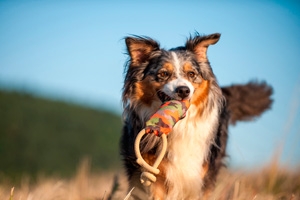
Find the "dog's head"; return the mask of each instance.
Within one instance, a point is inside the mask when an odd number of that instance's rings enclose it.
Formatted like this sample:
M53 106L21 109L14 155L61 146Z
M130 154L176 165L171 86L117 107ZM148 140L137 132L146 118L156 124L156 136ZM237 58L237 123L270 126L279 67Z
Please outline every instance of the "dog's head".
M158 43L152 39L147 37L129 37L125 38L128 53L130 58L127 66L125 70L125 78L123 92L123 102L125 106L130 105L136 107L145 106L150 107L156 104L172 99L180 100L189 99L192 103L196 104L205 99L208 94L210 86L212 80L216 81L207 58L207 52L208 46L217 43L221 35L217 33L205 36L197 35L188 39L185 46L174 48L169 50L161 49Z

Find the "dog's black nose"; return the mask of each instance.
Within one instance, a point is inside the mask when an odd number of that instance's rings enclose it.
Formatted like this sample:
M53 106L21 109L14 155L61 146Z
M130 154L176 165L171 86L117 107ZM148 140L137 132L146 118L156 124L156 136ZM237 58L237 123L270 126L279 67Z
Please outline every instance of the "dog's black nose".
M175 91L177 95L183 99L189 96L190 92L190 89L186 86L180 86L176 88Z

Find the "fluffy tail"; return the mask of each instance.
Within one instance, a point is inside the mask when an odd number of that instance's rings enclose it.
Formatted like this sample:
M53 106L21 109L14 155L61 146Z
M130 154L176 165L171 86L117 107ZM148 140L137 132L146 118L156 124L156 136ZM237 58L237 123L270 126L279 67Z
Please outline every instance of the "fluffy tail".
M273 101L270 97L272 95L273 91L272 87L271 87L264 82L258 82L252 81L246 84L241 84L233 85L226 87L222 87L222 92L225 97L227 102L227 106L230 116L230 124L234 124L238 121L246 121L254 119L260 115L266 110L270 108Z

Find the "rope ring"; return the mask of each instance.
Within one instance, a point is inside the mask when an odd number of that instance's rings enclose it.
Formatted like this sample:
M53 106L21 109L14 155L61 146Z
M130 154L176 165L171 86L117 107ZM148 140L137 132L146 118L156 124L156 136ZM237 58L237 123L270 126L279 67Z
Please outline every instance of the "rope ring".
M159 174L160 170L158 169L157 168L163 159L167 149L167 138L165 134L162 134L161 139L162 137L162 149L160 153L154 163L153 166L150 166L142 157L140 151L140 142L142 137L146 134L145 129L142 129L137 136L135 140L135 146L134 144L135 153L137 158L136 162L142 167L146 169L149 172L143 172L141 175L141 183L147 186L151 185L151 183L156 181L156 179L155 175Z

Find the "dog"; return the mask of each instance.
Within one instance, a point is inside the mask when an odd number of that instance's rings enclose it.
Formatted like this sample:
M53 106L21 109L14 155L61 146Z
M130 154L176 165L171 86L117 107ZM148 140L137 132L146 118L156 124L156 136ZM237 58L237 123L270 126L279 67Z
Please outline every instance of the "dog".
M246 84L233 85L226 87L220 87L210 65L207 55L208 47L218 42L221 35L218 33L207 35L196 34L187 38L185 45L168 50L161 48L158 42L148 37L140 36L125 37L126 46L129 59L125 64L125 77L122 96L123 108L123 126L120 144L120 151L127 174L130 189L134 187L131 197L132 199L179 200L190 200L207 199L213 190L219 170L224 165L223 159L226 155L226 146L228 135L228 125L243 120L251 120L259 116L266 110L270 108L272 103L272 88L264 82L252 81ZM134 142L137 135L145 126L145 122L157 111L162 103L170 99L177 100L190 100L190 106L185 117L176 124L167 139L168 143L166 154L158 168L160 172L157 176L157 180L149 187L143 186L140 182L140 175L144 170L136 162L136 157L134 151ZM148 164L153 164L161 147L160 138L152 134L148 134L141 140L141 152L144 159Z

